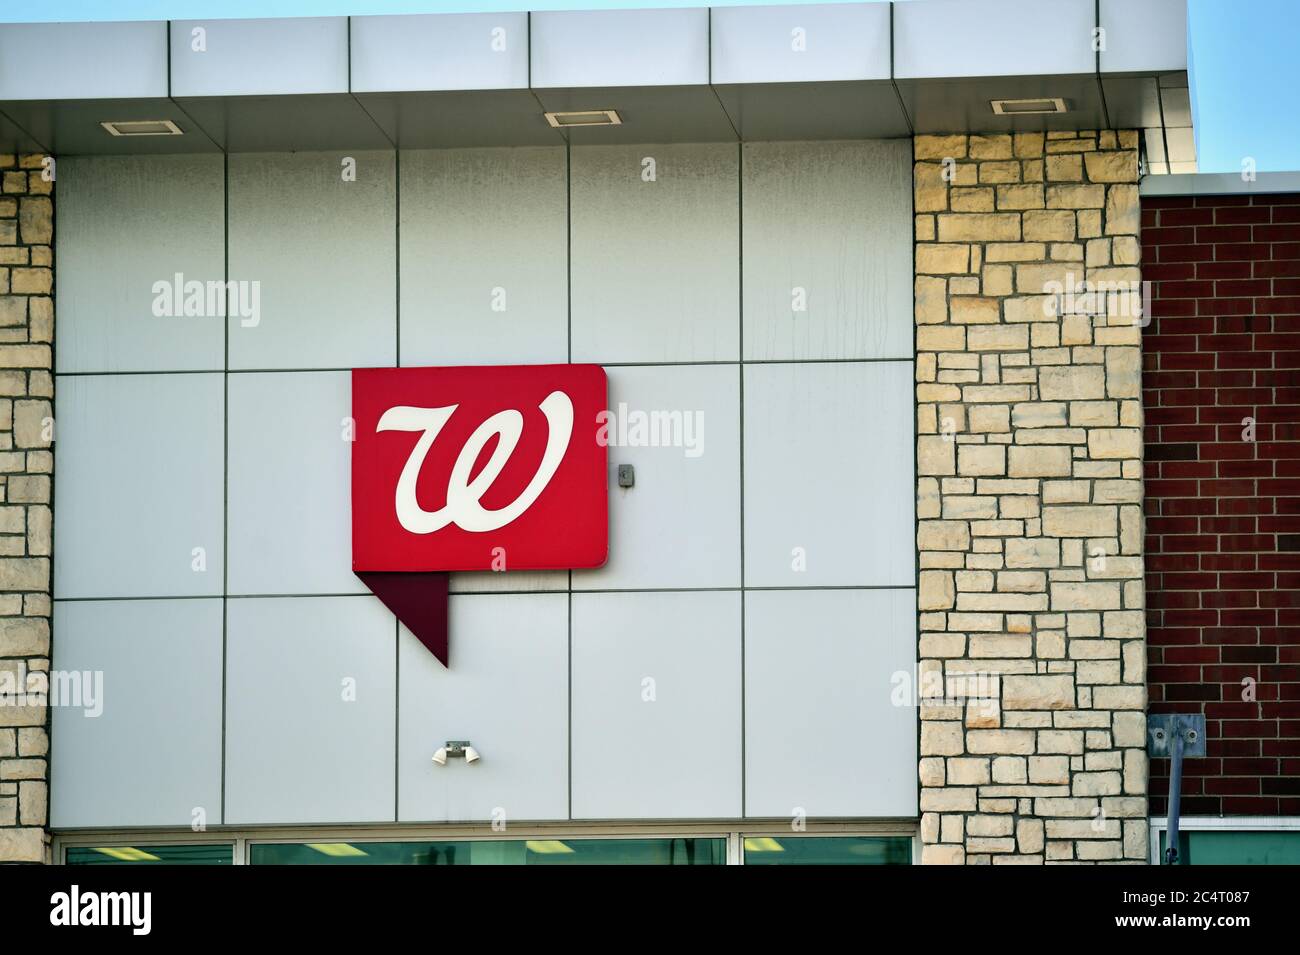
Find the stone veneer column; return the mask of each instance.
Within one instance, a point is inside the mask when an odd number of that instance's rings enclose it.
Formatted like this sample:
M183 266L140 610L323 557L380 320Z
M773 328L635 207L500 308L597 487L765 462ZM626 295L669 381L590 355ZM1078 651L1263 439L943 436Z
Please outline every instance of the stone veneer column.
M43 704L50 663L52 450L53 232L52 178L45 178L42 156L0 155L0 862L48 862L48 708ZM3 693L12 689L37 691L39 698L4 699Z
M920 767L924 863L1023 863L1147 859L1140 326L1130 313L1136 296L1113 296L1100 308L1057 315L1055 290L1087 283L1140 281L1136 131L1084 131L980 136L918 136L915 140L915 270L921 722Z

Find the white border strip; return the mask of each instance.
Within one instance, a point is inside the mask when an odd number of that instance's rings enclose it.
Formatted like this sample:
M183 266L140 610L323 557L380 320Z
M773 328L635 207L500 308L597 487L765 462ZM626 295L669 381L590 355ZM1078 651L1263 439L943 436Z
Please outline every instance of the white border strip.
M1147 175L1140 182L1140 195L1144 197L1153 196L1198 196L1300 193L1300 172L1260 172L1254 180L1244 181L1239 173L1188 173Z

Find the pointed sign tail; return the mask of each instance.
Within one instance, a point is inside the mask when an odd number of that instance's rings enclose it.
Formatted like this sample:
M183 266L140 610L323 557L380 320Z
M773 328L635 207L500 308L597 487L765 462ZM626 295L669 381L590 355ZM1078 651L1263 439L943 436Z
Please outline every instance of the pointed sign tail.
M397 617L444 666L448 666L449 647L448 602L449 574L444 572L382 572L354 571L371 592Z

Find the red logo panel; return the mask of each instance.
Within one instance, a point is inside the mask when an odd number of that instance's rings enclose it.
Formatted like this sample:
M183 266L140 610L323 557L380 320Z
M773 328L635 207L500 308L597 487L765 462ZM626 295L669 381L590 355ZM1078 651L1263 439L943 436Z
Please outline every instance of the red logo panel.
M563 569L601 566L607 558L607 449L597 441L597 415L607 407L607 376L599 365L557 365L374 369L353 370L352 526L354 571L406 572Z

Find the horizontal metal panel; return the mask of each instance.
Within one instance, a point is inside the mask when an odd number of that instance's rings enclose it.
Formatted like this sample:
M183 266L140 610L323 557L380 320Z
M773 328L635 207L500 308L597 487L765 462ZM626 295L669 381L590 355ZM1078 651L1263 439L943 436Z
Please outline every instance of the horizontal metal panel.
M1113 126L1122 129L1157 127L1163 124L1159 100L1158 79L1154 76L1129 75L1123 76L1107 75L1100 78L1105 96L1107 113Z
M351 18L351 83L353 92L526 89L528 85L528 15L524 13L489 13L481 14L384 16L364 16Z
M534 13L531 19L532 86L537 87L596 87L651 86L706 84L709 80L709 10L697 9L632 10Z
M712 10L711 43L712 81L717 84L769 83L890 79L890 6L883 3L869 4L826 4L762 7L725 7Z
M12 154L41 152L48 148L43 141L38 140L22 126L0 113L0 153ZM0 104L4 108L8 108L12 104Z
M391 141L352 95L342 93L309 95L204 97L179 99L179 103L194 123L223 148L231 152L293 151L384 149L391 147Z
M739 136L745 140L787 140L881 139L910 136L910 126L892 83L885 80L802 83L770 83L715 86L715 90Z
M170 36L172 95L180 97L344 93L348 91L348 25L346 17L247 20L182 20L172 22Z
M695 86L547 89L534 90L546 111L616 110L622 120L621 125L565 128L564 135L574 145L730 142L736 141L736 132L712 88L706 85Z
M1034 76L1013 75L995 78L898 80L896 85L917 133L992 132L1095 129L1108 127L1097 76L1090 72L1086 75ZM1023 114L997 115L992 112L991 100L1040 98L1057 97L1064 99L1068 112L1055 114Z
M164 20L143 22L0 24L0 101L154 97L165 97L168 93L167 54L167 24Z
M530 90L441 91L437 92L361 93L355 95L371 118L398 147L404 149L544 145L563 145L564 135L545 121L542 107Z
M1300 193L1300 172L1259 172L1255 180L1244 180L1239 172L1226 173L1209 173L1158 175L1144 177L1140 186L1141 196L1202 196L1247 194L1262 195L1285 193Z
M1099 26L1104 32L1104 43L1100 49L1100 72L1105 73L1173 71L1188 69L1187 42L1187 0L1099 0Z
M969 77L1015 75L1094 73L1096 60L1091 41L1096 17L1094 0L929 0L894 4L894 77L901 78Z
M76 155L149 155L205 152L218 153L220 149L200 125L175 102L167 98L127 99L36 100L4 103L2 108L12 121L51 152L61 157ZM181 135L139 136L114 136L102 126L102 122L157 121L168 120L181 130Z

